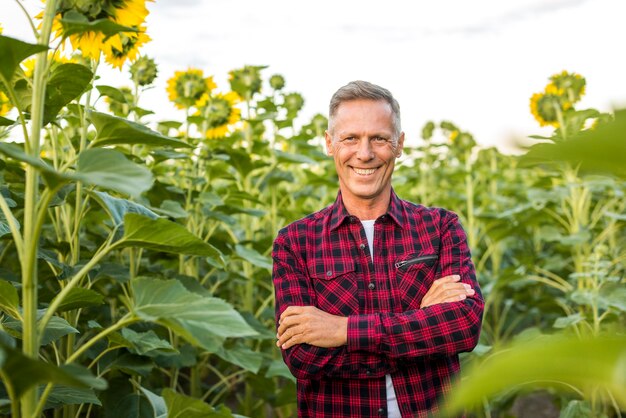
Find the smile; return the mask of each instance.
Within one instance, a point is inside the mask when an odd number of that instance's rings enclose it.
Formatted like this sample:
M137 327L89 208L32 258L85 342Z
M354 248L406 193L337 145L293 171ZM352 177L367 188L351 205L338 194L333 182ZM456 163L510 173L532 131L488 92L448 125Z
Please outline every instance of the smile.
M374 173L377 169L378 168L365 169L361 169L353 167L353 169L357 174L362 175L370 175Z

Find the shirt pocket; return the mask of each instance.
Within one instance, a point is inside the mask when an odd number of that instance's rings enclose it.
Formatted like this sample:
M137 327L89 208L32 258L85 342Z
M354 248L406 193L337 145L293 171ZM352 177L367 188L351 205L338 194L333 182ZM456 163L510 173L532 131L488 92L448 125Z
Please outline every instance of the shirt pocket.
M403 311L415 309L419 308L422 299L434 281L438 265L438 254L434 253L417 253L401 257L395 261L394 265L396 272L396 277L400 300Z
M322 310L331 314L345 316L359 313L359 294L358 277L354 262L353 260L347 260L341 263L320 264L310 265L308 268L311 280L316 296L316 306Z

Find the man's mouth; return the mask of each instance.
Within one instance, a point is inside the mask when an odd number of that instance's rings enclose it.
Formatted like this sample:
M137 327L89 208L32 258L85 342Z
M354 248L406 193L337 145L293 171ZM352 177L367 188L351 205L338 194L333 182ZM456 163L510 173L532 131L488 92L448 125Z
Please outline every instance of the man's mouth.
M372 168L364 169L353 167L354 172L359 175L370 175L374 173L377 169L378 168Z

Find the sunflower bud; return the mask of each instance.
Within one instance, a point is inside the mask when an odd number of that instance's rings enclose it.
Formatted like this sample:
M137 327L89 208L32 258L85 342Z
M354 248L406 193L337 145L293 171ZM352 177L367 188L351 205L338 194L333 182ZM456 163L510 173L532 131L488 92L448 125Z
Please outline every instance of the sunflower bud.
M304 98L298 93L290 93L285 95L284 96L284 101L283 105L287 110L287 116L290 120L296 117L298 112L301 110L304 104Z
M140 86L146 86L152 84L156 78L158 73L157 66L153 58L149 58L146 56L140 56L130 67L130 72L134 81L135 80Z
M285 81L284 77L278 74L272 75L269 81L271 87L275 90L279 90L283 89L285 85Z
M233 70L229 73L230 79L231 89L242 97L248 99L252 98L253 95L261 91L262 80L260 74L260 70L266 67L261 66L245 66L241 69Z

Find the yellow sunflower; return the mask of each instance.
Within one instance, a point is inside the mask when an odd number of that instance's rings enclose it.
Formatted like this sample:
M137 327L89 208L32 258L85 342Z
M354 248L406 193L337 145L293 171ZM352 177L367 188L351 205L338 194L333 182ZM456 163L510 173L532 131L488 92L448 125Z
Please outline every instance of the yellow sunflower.
M144 23L146 18L149 13L148 9L146 7L146 0L126 0L121 8L115 8L115 14L113 19L120 25L132 27L139 27Z
M12 108L13 107L9 99L5 94L4 92L0 90L0 116L3 116L7 114Z
M561 113L571 106L568 102L564 102L556 87L548 85L543 93L534 93L530 100L530 108L532 114L539 124L541 126L552 126L556 128L559 128L559 113Z
M206 117L207 123L207 129L205 133L206 138L212 139L225 137L231 127L240 120L240 109L235 106L240 102L240 98L236 92L230 92L226 94L218 93L214 95L210 96L206 94L198 101L197 106L199 109L195 115L201 115Z
M176 71L174 76L168 80L167 89L169 100L173 102L177 108L182 109L188 108L193 106L197 106L198 101L206 94L210 94L212 90L216 87L212 77L204 77L202 70L190 68L186 71Z
M103 51L105 56L105 60L114 67L121 70L126 60L134 61L137 57L140 47L151 40L149 36L145 34L145 28L142 27L140 32L134 33L133 32L119 33L113 36L106 41Z
M563 96L571 106L580 100L585 93L586 81L582 76L576 73L570 73L566 71L562 71L561 73L552 75L550 78L551 82L548 86L552 86L557 90L559 94Z

